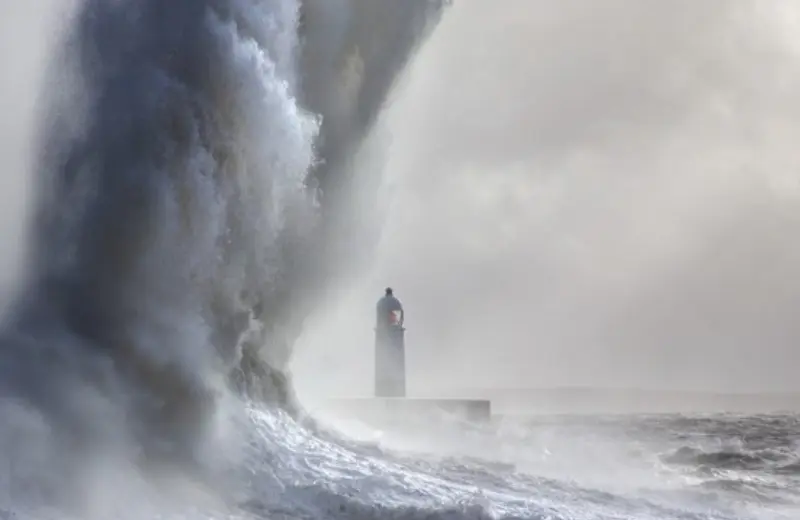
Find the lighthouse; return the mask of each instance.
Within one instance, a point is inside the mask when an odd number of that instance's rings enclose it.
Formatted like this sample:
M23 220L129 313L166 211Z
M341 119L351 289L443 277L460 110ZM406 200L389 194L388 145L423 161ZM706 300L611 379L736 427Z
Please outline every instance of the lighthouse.
M399 300L395 297L391 288L385 288L385 294L378 302L376 308L375 349L375 397L405 397L406 391L404 325L404 312L403 307Z
M374 396L326 399L326 413L353 417L381 427L403 429L409 425L420 424L420 419L434 421L444 418L476 423L485 423L491 420L491 402L486 399L415 397L406 397L406 376L404 311L401 302L394 296L392 288L385 288L385 294L378 302L376 308L375 345Z

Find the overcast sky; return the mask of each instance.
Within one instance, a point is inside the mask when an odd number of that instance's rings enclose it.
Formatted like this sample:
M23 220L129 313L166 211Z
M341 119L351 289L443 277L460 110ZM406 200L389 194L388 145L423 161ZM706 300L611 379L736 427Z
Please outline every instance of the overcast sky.
M514 386L591 385L724 390L800 390L797 368L800 354L800 159L796 146L800 128L799 6L794 2L660 0L501 0L459 0L417 60L385 118L391 140L387 193L389 220L374 268L357 287L348 287L311 326L298 351L298 375L339 392L369 391L371 385L373 304L388 284L406 305L411 386Z

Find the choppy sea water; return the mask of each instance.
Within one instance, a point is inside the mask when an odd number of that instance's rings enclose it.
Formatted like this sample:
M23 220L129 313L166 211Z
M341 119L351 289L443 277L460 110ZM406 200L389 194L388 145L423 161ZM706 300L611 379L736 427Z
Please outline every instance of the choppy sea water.
M408 420L403 429L380 429L355 420L328 419L320 424L296 421L283 411L250 405L239 418L236 435L215 444L202 457L205 465L166 468L128 466L114 449L101 452L102 456L81 462L70 480L43 484L41 469L48 453L2 458L19 465L4 467L3 518L321 519L409 519L664 520L668 519L719 520L786 520L800 518L800 456L798 426L800 417L789 415L750 416L718 415L496 417L489 425ZM79 490L65 502L63 490ZM52 456L51 465L60 460L62 453ZM63 493L53 500L52 490Z
M800 462L798 416L786 415L752 416L728 415L584 416L499 417L484 426L411 424L402 431L380 431L358 422L339 423L342 429L361 442L318 452L321 467L335 467L337 478L329 479L338 496L352 496L355 502L342 505L346 511L356 502L382 508L391 516L503 517L569 519L646 519L688 518L705 519L790 519L800 514Z

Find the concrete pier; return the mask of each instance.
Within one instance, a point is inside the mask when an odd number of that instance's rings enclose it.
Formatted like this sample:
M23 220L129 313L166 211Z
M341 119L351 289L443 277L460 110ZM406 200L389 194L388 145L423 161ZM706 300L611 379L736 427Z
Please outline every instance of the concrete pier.
M491 403L487 400L415 398L366 398L330 399L325 404L326 411L340 415L350 416L363 420L373 422L413 421L421 419L466 421L478 423L490 421L491 415Z

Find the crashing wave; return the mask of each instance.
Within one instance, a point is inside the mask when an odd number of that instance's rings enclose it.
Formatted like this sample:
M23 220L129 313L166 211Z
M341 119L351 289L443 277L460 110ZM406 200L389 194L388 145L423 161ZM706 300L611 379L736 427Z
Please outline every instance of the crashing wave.
M6 395L16 396L75 427L74 438L88 442L87 423L75 419L86 402L84 392L93 392L120 412L136 436L137 424L150 438L154 426L167 435L197 433L219 393L233 387L241 393L298 412L286 366L292 344L323 280L318 274L329 245L357 231L352 226L334 225L348 186L350 161L374 124L398 76L442 14L445 1L297 0L86 0L50 69L40 136L37 207L33 225L27 284L3 331L4 360L0 380Z

